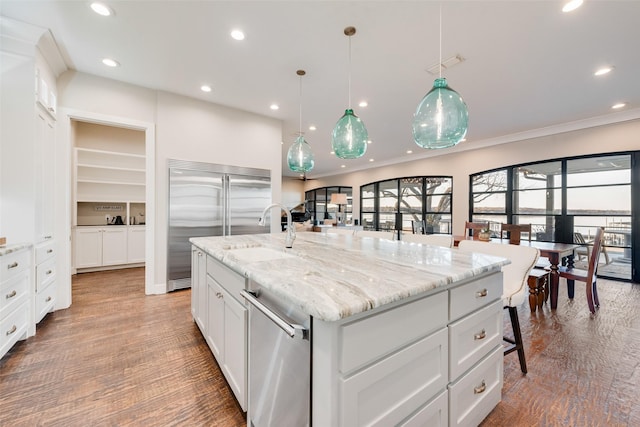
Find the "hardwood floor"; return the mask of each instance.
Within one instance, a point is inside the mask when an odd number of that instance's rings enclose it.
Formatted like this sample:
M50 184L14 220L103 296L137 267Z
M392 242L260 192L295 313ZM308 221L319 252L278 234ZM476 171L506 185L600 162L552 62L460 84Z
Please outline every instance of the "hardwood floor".
M154 296L144 296L144 268L80 274L73 279L73 303L70 308L49 314L38 327L36 336L16 345L0 362L0 426L165 426L174 425L197 426L241 426L247 424L241 411L226 384L205 342L191 318L189 290Z
M155 296L144 296L144 268L111 272L85 273L73 278L73 307L48 315L38 327L37 335L16 345L0 362L0 426L244 426L246 421L190 315L190 290ZM546 305L541 313L531 314L526 301L519 310L529 373L525 376L521 374L516 353L505 357L503 399L481 426L640 426L640 407L636 403L640 390L640 286L599 279L601 309L593 318L588 312L582 287L577 287L574 302L566 300L566 287L562 281L558 309L552 314Z

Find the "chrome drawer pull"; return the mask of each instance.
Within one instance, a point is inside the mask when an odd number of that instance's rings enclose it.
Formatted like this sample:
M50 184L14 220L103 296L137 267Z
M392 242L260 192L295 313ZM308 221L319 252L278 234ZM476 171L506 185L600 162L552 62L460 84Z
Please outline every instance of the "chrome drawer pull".
M45 301L46 302L48 302L52 300L52 297L50 296L49 295Z
M489 294L488 293L487 289L483 289L483 290L476 292L476 297L478 298L485 297Z
M17 328L15 324L14 324L12 328L8 331L6 332L6 336L8 336L16 332Z
M46 275L48 275L52 273L52 270L47 270L46 273Z
M6 299L9 299L15 297L17 295L17 291L15 290L14 289L11 293L6 295Z
M14 263L8 265L7 268L10 269L17 267L19 264L18 262L14 262Z
M486 389L486 385L484 379L481 384L480 386L474 387L474 394L479 394L483 393Z
M485 338L486 336L486 332L483 328L481 332L474 335L474 339L477 340L481 340Z
M215 293L216 297L220 299L224 297L223 296L222 293L218 292Z
M49 249L48 248L47 253L52 253L53 251L53 249Z

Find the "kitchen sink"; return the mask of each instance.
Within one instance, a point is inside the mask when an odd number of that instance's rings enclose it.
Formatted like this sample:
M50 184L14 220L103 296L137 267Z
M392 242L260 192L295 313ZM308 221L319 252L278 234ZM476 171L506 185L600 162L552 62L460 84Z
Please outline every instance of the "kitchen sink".
M229 249L227 252L235 259L240 262L246 263L276 260L290 258L294 258L294 255L284 252L285 251L261 246L256 246L254 247L249 247L234 249Z

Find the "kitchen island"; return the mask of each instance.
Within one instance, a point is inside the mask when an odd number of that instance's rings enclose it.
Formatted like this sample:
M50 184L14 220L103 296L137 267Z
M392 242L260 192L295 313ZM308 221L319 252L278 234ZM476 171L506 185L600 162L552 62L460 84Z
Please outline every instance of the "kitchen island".
M193 246L192 312L241 406L249 411L248 420L257 426L277 422L276 418L264 418L254 407L266 405L247 395L247 366L252 364L252 347L247 344L247 306L242 295L244 289L257 289L287 308L286 314L303 314L308 320L302 324L309 332L309 369L303 372L308 390L303 398L309 401L308 419L316 426L395 425L474 425L479 423L500 400L502 381L502 276L499 269L509 261L484 255L463 253L451 249L372 238L320 233L299 233L292 249L285 249L284 236L279 234L250 235L191 239ZM297 406L272 395L270 404Z

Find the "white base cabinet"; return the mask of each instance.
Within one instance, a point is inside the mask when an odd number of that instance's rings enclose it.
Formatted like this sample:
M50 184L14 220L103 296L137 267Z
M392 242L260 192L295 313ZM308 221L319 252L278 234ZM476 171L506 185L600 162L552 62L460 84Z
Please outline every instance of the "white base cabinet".
M335 322L314 321L312 328L312 424L339 426L451 426L478 425L501 400L502 379L502 273L496 273L434 294L397 302Z
M4 356L18 340L27 338L31 314L30 305L31 288L32 250L29 246L15 252L0 256L0 357Z
M208 319L207 316L207 286L206 263L206 256L204 252L195 246L192 246L191 265L191 306L192 316L199 329L204 333Z
M126 265L144 262L144 253L145 233L144 226L114 226L80 226L76 227L74 235L75 261L74 268L79 269Z
M146 230L144 226L131 226L127 228L127 263L140 263L145 262L145 240Z
M35 324L39 323L47 313L53 311L54 307L57 290L56 279L56 262L55 245L54 241L49 241L39 245L35 248L36 272L35 297L34 308L35 306Z
M243 411L247 411L247 378L248 366L247 341L248 311L240 294L241 290L245 289L245 279L209 256L205 255L203 251L193 245L192 250L192 314L221 370Z

